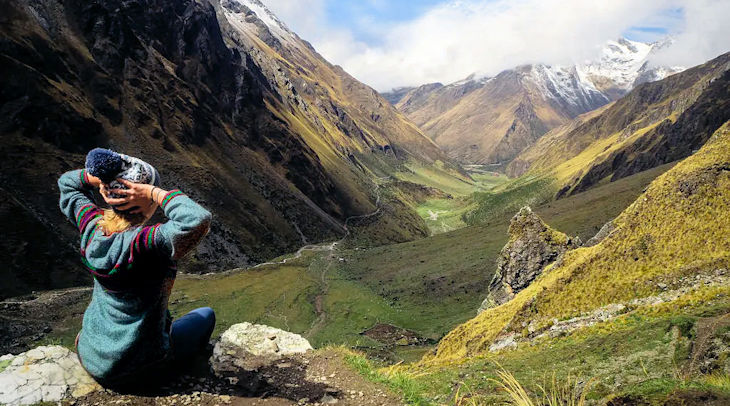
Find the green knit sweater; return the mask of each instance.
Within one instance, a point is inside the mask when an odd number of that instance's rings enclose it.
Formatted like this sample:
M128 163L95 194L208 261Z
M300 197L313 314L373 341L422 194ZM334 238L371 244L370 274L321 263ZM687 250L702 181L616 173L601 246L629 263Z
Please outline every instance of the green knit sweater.
M58 181L61 211L78 227L81 237L81 256L84 264L94 277L93 299L85 312L77 348L82 364L92 376L103 382L124 381L143 369L166 361L170 353L169 329L171 320L168 309L168 300L176 275L176 261L194 248L208 232L211 220L211 214L178 190L169 192L161 207L169 221L165 223L135 227L106 237L97 225L103 213L94 203L85 170L75 170L63 174Z

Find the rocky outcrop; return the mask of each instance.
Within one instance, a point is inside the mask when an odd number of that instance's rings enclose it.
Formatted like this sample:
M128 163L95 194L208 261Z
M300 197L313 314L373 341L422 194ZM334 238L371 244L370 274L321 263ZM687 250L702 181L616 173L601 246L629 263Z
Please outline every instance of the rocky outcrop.
M585 247L591 247L597 245L601 242L607 237L615 230L615 225L614 227L613 221L610 221L605 224L602 227L597 233L584 244Z
M246 359L256 358L258 363L269 363L290 355L307 353L313 349L309 342L299 335L265 325L253 324L247 322L234 325L224 332L214 348L212 364L215 371L230 355L239 355L239 359L248 358Z
M488 295L479 308L480 313L486 309L500 305L508 301L517 293L525 288L541 274L547 265L555 261L565 252L581 245L579 237L570 237L549 227L528 207L524 207L512 218L509 230L509 241L502 250L497 260L497 270L490 284Z
M11 406L34 404L42 402L56 402L64 399L84 396L101 388L86 372L78 361L76 354L63 347L57 346L42 346L18 355L7 355L0 357L0 404Z

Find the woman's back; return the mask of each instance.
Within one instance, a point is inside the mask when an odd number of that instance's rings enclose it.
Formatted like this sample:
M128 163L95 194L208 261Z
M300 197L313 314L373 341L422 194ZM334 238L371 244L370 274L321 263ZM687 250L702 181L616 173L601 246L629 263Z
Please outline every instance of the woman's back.
M82 261L94 277L94 290L91 302L85 313L82 328L77 341L78 352L83 365L92 376L102 381L124 381L138 372L168 359L170 352L170 316L167 309L169 296L176 276L175 262L197 245L209 229L211 217L209 212L177 190L158 196L160 206L169 220L165 223L148 226L139 226L106 235L100 224L104 213L93 203L89 178L84 170L66 172L59 180L61 209L80 231Z

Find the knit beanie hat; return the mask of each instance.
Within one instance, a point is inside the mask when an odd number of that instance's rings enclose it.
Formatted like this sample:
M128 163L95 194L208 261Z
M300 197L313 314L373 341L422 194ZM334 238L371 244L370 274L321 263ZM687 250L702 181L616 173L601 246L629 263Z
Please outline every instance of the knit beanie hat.
M88 153L86 159L86 170L92 175L99 178L110 192L111 197L119 198L124 196L113 193L116 189L126 189L128 188L116 180L118 178L124 179L134 183L151 184L149 185L160 186L160 177L158 171L151 165L137 158L118 153L111 150L99 148L95 148ZM113 206L114 211L120 212L124 212Z

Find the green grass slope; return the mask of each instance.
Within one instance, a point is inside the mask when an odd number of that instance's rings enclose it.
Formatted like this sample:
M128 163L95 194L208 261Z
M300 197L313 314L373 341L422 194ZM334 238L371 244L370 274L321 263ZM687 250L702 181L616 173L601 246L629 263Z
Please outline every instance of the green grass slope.
M535 282L506 304L486 311L455 329L440 342L437 352L429 359L434 362L460 359L486 353L495 339L509 332L521 333L529 322L538 330L549 327L556 319L566 319L614 303L621 303L659 293L663 285L672 285L685 278L690 278L730 266L730 137L728 124L719 129L701 150L655 180L645 192L614 221L615 231L597 246L569 251L560 265L548 270Z
M729 288L719 289L703 289L672 303L638 309L607 322L582 329L566 335L521 345L512 350L486 354L458 362L410 366L396 370L397 375L390 369L382 369L383 376L395 378L408 383L399 386L403 392L410 389L412 398L421 399L420 404L488 405L505 404L507 396L497 385L497 371L503 368L513 374L533 398L541 396L541 387L550 388L556 382L561 385L578 380L577 392L585 390L588 401L603 404L613 401L615 405L660 405L671 404L694 405L722 405L730 401L730 376L720 370L709 373L691 372L694 347L700 334L724 342L730 341L726 326L715 329L705 329L706 324L726 316L730 310Z

